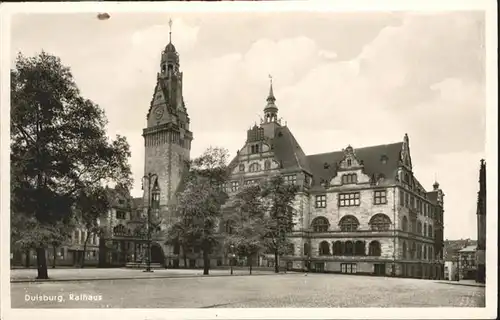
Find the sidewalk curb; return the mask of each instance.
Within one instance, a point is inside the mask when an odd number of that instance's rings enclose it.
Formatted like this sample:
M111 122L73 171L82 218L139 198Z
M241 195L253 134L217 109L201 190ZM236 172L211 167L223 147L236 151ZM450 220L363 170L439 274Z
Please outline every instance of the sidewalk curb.
M435 282L438 283L443 284L456 285L467 286L476 287L485 288L486 286L484 285L463 283L456 282L458 283L450 282Z
M260 276L281 275L285 275L285 273L274 274L276 273L272 273L268 274L237 274L229 275L231 274L211 275L197 275L161 276L154 276L146 277L142 276L138 277L106 278L90 278L68 279L11 279L10 283L34 283L67 282L95 281L99 281L132 280L142 280L147 279L151 280L158 279L171 279L194 278L222 277L230 277L253 276ZM287 274L294 274L292 273L286 273Z

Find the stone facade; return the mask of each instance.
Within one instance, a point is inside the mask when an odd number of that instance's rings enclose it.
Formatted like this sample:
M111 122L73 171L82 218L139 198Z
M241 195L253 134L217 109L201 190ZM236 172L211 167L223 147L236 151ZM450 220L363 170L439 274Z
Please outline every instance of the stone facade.
M354 149L350 144L344 150L316 155L305 155L290 129L278 119L276 101L271 84L262 123L247 130L247 140L230 164L231 176L225 188L231 197L247 184L258 183L276 173L282 174L287 182L298 185L300 189L294 204L296 210L294 231L288 235L294 251L281 258L280 265L293 269L326 272L368 274L441 279L444 271L442 236L444 195L437 182L428 193L413 174L408 135L399 143ZM276 263L272 255L263 254L262 263L271 266Z

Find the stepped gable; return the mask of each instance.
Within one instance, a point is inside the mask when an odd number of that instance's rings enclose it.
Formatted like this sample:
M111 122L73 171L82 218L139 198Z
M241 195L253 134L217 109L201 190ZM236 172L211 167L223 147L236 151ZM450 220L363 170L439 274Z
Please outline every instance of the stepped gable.
M403 146L402 142L392 144L380 145L354 149L355 154L358 159L363 162L365 174L378 176L383 175L386 180L394 180L396 176L399 164L401 150ZM341 162L344 157L344 151L333 151L335 152L310 155L306 157L311 169L313 176L313 187L320 185L322 181L329 181L337 175L337 164ZM384 163L383 158L386 159Z

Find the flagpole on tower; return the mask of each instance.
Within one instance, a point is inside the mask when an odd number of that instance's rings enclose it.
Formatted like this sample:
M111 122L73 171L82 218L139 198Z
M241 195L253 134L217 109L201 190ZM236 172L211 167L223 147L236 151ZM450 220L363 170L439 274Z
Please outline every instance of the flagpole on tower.
M171 43L172 28L173 22L171 18L169 20L169 42Z

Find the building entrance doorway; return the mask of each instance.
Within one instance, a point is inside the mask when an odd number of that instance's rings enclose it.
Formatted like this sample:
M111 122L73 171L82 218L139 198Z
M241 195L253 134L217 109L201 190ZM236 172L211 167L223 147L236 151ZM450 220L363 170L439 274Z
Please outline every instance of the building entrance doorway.
M386 272L386 268L385 264L375 264L374 267L374 274L378 276L385 276Z
M157 263L162 265L162 267L165 263L165 259L163 251L160 245L155 243L151 243L151 263Z

